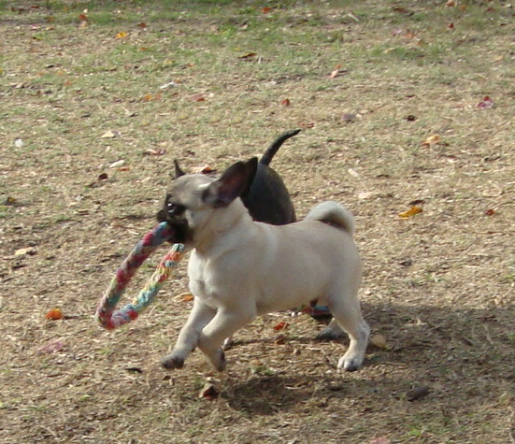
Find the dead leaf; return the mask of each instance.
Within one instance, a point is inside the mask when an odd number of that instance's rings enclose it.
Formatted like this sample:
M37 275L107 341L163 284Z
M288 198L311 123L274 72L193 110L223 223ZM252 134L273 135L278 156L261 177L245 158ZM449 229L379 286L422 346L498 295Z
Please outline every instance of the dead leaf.
M257 58L257 53L253 52L250 52L238 57L239 59L246 60L252 60L256 58Z
M199 398L202 399L215 400L218 396L218 392L215 387L212 383L206 383L202 389L199 394Z
M299 125L301 128L306 129L310 128L314 128L315 124L312 122L301 122Z
M272 11L272 8L267 6L268 7L264 7L262 10L263 13L266 14L267 14Z
M148 154L156 156L160 156L166 154L166 150L164 148L161 148L157 149L149 149L145 151L145 154Z
M436 145L440 143L440 136L438 135L432 135L428 137L422 142L423 147L424 146L431 147L431 146Z
M193 301L194 297L191 293L187 292L186 293L182 293L172 298L176 302L188 302Z
M281 102L281 105L286 106L290 106L290 104L291 104L289 99L287 97L285 100L284 98Z
M342 121L347 123L355 121L357 117L357 115L352 113L344 113L342 116Z
M110 130L106 131L101 137L102 138L114 138L116 137L116 133L114 131Z
M32 247L26 247L28 248L23 248L19 249L15 252L15 256L24 256L28 255L32 256L36 254L37 252L36 248Z
M272 328L276 331L284 330L288 328L289 326L289 324L285 322L280 322Z
M399 217L406 219L410 218L418 214L423 212L423 210L422 208L417 206L413 206L413 207L406 211L401 213L399 213Z
M194 170L195 173L205 174L209 174L215 172L216 170L207 165L204 165Z
M455 7L456 5L456 1L454 0L448 0L446 4L446 7Z
M386 350L389 350L386 340L384 336L380 334L374 334L370 340L371 343L378 348Z
M59 320L63 318L63 314L60 308L55 308L51 310L50 310L46 313L45 318L48 320Z
M126 38L128 37L128 33L123 31L118 33L117 33L115 37L117 39L121 39Z
M87 27L89 23L88 24L87 10L84 11L84 12L79 15L79 21L80 19L79 28L85 28Z
M429 387L425 386L419 386L421 387L416 387L409 391L406 395L406 399L411 402L421 399L426 396L430 393Z
M114 168L118 168L122 167L125 163L125 160L119 160L109 165L110 170L111 169Z
M449 29L454 29L454 22L453 24L452 22L448 24L447 27Z
M494 107L494 103L489 96L485 96L482 101L478 103L477 107L486 109L488 108L492 108Z
M487 209L489 210L486 210L484 214L487 216L492 216L496 214L497 214L495 210L491 209Z
M43 354L41 353L46 353L50 354L58 352L62 350L65 346L65 345L64 341L60 340L56 340L51 342L50 342L43 346L38 349L38 353Z
M142 22L141 22L137 25L138 27L143 29L147 27L146 23Z
M188 100L192 102L202 102L206 100L202 94L196 94L194 95L189 97Z
M103 180L107 180L108 178L108 177L107 173L102 173L98 176L98 180L102 181Z

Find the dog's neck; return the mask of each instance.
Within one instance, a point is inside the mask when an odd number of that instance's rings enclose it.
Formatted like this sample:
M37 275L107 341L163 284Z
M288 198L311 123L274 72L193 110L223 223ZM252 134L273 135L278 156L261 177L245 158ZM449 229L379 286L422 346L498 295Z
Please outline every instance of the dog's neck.
M193 240L193 247L200 256L209 255L214 248L222 246L226 243L228 238L234 238L235 232L239 226L246 227L253 224L252 218L239 198L231 204L231 211L228 211L224 208L216 209L202 227L196 228Z

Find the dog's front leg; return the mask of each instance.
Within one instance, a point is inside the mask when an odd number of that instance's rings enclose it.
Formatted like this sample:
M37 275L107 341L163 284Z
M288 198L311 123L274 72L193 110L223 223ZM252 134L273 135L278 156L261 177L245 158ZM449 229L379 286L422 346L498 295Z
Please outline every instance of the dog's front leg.
M161 362L162 366L169 370L182 368L186 357L198 346L201 333L205 326L212 320L215 315L216 311L209 307L198 298L194 298L194 305L187 321L181 330L174 348L171 353L163 358Z
M233 335L236 331L250 322L256 314L238 311L220 309L212 320L202 331L200 338L199 345L200 350L204 353L207 358L218 371L224 371L226 364L225 355L222 346L225 340Z

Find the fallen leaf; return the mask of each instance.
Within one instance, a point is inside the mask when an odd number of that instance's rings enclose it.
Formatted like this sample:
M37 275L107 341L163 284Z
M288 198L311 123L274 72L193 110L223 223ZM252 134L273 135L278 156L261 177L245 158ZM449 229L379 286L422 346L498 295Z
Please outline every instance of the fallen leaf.
M15 256L35 255L37 252L36 248L32 247L26 247L28 248L23 248L19 249L15 252Z
M194 297L191 293L187 292L186 292L173 297L173 300L177 302L188 302L193 301Z
M188 100L192 102L202 102L206 100L202 94L196 94L194 95L189 97Z
M118 168L124 165L125 164L125 160L119 160L109 165L110 170L111 169L114 168Z
M48 320L59 320L63 318L63 314L60 308L55 308L51 310L50 310L46 313L45 318Z
M446 7L455 7L456 5L456 1L454 0L448 0L446 4Z
M145 151L145 154L148 154L156 156L160 156L166 154L166 150L164 148L161 148L157 149L149 149Z
M257 57L257 53L253 52L250 52L238 57L239 59L246 60L251 60Z
M276 331L284 330L288 328L289 326L289 324L285 322L280 322L272 328Z
M454 22L453 24L452 22L448 24L447 27L449 29L454 29Z
M347 122L352 122L356 120L357 116L356 114L350 113L344 113L342 116L342 121Z
M141 368L137 367L128 367L124 369L130 373L135 373L142 374L143 372L143 370Z
M218 396L218 392L215 387L212 383L206 383L202 389L199 394L199 398L202 399L215 400Z
M285 100L284 98L281 102L281 105L286 106L290 106L290 104L291 104L289 99L287 97Z
M386 350L389 350L386 340L384 336L380 334L374 334L370 340L371 343L378 348Z
M268 7L264 7L262 10L262 11L264 14L268 14L272 9L273 8L266 6Z
M9 196L2 202L2 205L11 206L15 206L17 203L17 199Z
M147 27L146 23L142 22L140 22L137 26L143 29Z
M298 125L302 128L305 129L310 128L314 128L315 124L312 122L302 122Z
M404 219L410 218L418 214L423 212L423 210L421 207L417 206L413 206L413 207L406 211L398 214L398 216Z
M423 147L424 146L425 146L429 147L440 143L440 136L438 135L432 135L428 137L422 142Z
M421 399L428 395L430 392L429 387L423 386L419 386L421 387L416 387L409 391L406 395L406 399L411 402Z
M478 103L477 107L480 108L485 108L485 109L494 107L494 103L489 96L485 96L482 101Z
M46 344L38 349L38 353L49 353L47 354L55 353L60 351L64 348L65 344L64 341L60 340L56 340Z
M116 133L114 131L110 130L106 131L101 137L102 138L114 138L116 137Z
M107 180L108 178L108 177L107 173L102 173L98 176L98 180Z
M216 170L207 165L203 166L202 166L194 170L195 173L205 174L209 174L215 172Z
M115 37L117 39L122 39L128 37L128 33L123 31L118 33L117 33Z
M496 211L492 209L487 209L489 210L486 210L484 214L487 216L492 216L496 214Z
M341 64L340 64L335 67L335 69L327 76L334 79L335 78L340 74L346 72L342 70L341 69Z
M417 120L417 117L414 115L409 115L405 117L405 121L406 120L410 122L413 122Z

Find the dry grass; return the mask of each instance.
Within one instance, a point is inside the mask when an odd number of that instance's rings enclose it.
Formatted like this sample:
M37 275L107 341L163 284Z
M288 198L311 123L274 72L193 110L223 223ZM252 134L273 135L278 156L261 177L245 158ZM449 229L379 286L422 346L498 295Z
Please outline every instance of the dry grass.
M515 282L514 211L514 9L505 2L462 2L452 8L439 1L289 2L31 2L0 2L0 221L0 337L0 442L161 443L370 443L377 437L391 443L507 443L514 440L514 317L513 290ZM182 371L167 374L158 365L185 319L189 305L172 301L170 296L187 290L183 267L151 310L127 328L110 333L96 327L92 313L114 270L141 235L153 225L175 157L189 169L207 164L221 169L234 160L258 154L278 133L301 125L306 129L283 149L273 162L291 189L299 214L326 198L341 201L355 213L366 274L362 295L365 314L375 332L387 338L388 350L370 346L365 368L354 374L338 374L334 365L346 345L313 341L318 325L309 318L275 314L259 320L238 334L236 346L228 352L228 372L215 375L196 352ZM214 402L196 396L210 377L221 394ZM276 344L273 326L283 319L290 323L284 344ZM405 221L397 216L419 199L425 212ZM427 396L410 403L407 392L423 385L431 390ZM63 309L64 320L45 321L45 313L54 306ZM40 348L56 341L64 348L48 354ZM488 95L496 106L484 109L476 105ZM135 292L150 271L150 264L131 288ZM79 14L88 7L88 26L80 27ZM422 142L437 133L441 143L426 146ZM123 159L122 168L108 168ZM178 85L159 88L173 80Z

